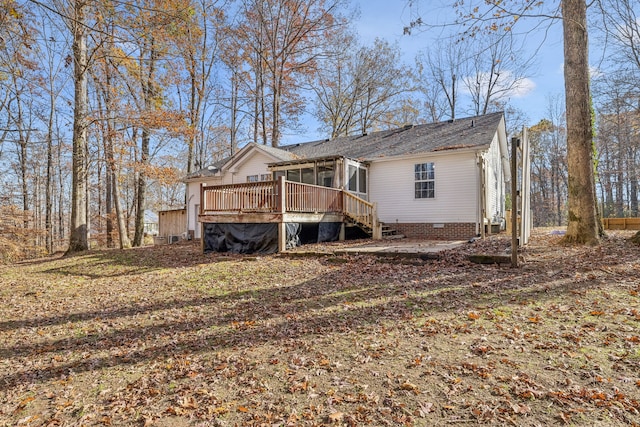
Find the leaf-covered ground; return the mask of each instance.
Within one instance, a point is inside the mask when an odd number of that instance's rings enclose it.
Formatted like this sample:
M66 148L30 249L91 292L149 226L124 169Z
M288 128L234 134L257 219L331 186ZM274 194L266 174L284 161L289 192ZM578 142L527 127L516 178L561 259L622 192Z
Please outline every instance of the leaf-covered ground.
M444 253L441 260L382 259L372 256L226 256L201 254L196 244L94 252L68 258L53 258L0 268L0 425L61 426L315 426L320 425L353 426L483 424L528 426L567 425L640 426L640 248L626 240L631 234L613 234L599 248L558 247L556 237L540 231L521 255L521 268L467 263L465 255L472 252L500 252L509 245L508 238L497 236Z

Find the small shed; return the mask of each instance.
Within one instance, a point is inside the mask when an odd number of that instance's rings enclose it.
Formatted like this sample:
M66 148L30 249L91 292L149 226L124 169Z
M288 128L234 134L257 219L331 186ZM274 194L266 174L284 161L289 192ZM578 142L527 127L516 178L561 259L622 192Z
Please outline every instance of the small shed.
M158 211L158 235L154 239L154 244L175 243L179 242L181 240L189 239L190 237L187 232L187 213L185 208L180 209Z

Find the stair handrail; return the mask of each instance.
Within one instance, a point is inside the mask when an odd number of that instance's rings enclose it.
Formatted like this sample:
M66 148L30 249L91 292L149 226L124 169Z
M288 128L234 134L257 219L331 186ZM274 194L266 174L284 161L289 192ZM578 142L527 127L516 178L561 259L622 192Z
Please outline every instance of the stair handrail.
M377 204L369 202L343 189L343 211L344 215L361 225L368 228L372 231L372 236L374 239L378 239L382 237L382 227L377 215Z

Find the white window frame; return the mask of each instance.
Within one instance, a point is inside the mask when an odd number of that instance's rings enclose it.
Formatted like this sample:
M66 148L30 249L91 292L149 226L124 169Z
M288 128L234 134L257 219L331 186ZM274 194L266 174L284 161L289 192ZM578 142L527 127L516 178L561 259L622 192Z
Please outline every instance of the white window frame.
M270 181L272 176L271 174L256 174L252 175L247 175L246 178L246 182L248 183L252 183L266 181Z
M435 199L435 162L425 162L414 164L414 198L419 200L426 199ZM430 186L428 185L423 188L423 184L430 184L431 188L424 188Z

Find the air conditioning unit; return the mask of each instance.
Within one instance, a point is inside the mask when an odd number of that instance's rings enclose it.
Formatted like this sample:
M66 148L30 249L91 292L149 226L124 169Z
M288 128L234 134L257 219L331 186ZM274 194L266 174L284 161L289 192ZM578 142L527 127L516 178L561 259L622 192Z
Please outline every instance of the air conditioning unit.
M178 235L169 235L169 239L168 243L170 244L177 243L180 241L180 236Z

